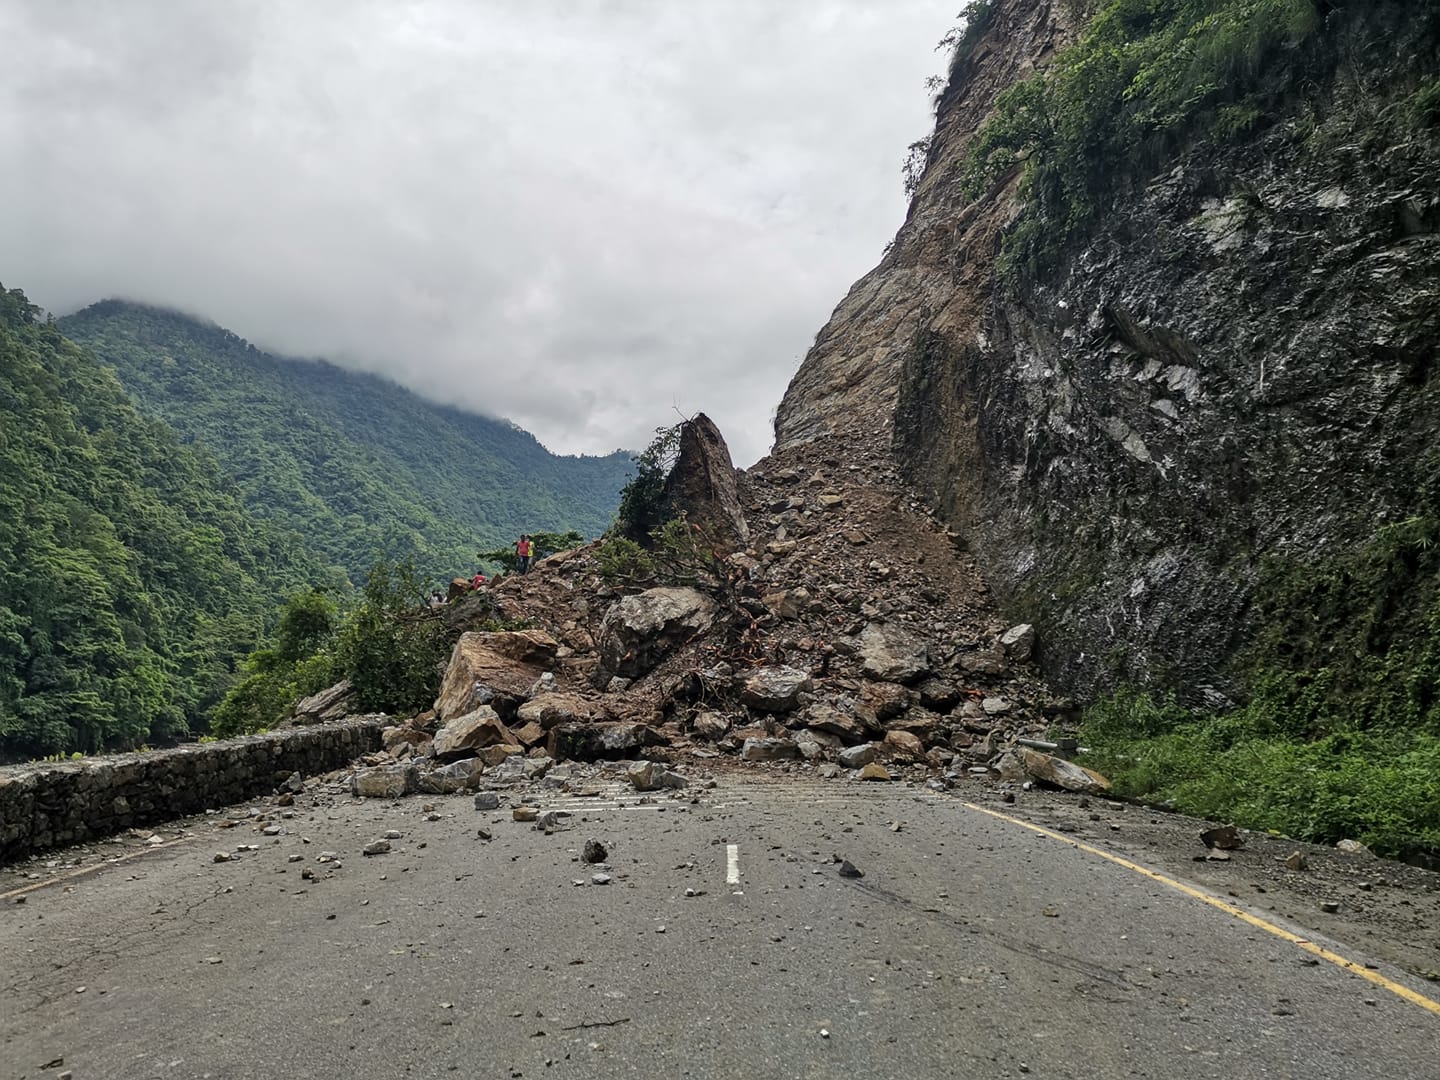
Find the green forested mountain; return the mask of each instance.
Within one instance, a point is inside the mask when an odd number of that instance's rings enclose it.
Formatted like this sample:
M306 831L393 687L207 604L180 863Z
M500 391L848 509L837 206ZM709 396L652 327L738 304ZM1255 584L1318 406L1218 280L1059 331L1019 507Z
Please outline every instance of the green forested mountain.
M306 554L296 535L254 519L216 461L202 450L186 448L166 425L140 417L118 381L38 313L19 290L0 290L0 758L120 746L182 734L202 718L232 684L238 662L261 641L283 595L305 584L326 582L324 561Z
M560 457L514 425L431 404L386 379L345 371L329 363L271 356L224 329L177 313L118 301L105 301L59 321L65 334L91 347L131 393L141 410L174 426L187 439L207 445L234 476L253 512L295 531L358 582L379 556L408 560L436 578L473 569L476 552L509 544L522 532L577 530L595 536L609 525L631 465L625 452L602 457Z

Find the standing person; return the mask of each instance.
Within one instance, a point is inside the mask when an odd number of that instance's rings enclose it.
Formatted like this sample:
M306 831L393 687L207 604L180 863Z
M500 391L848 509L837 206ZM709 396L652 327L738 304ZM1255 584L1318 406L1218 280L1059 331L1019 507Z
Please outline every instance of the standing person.
M515 546L516 548L518 571L522 575L527 573L530 567L533 550L533 545L529 534L523 534Z

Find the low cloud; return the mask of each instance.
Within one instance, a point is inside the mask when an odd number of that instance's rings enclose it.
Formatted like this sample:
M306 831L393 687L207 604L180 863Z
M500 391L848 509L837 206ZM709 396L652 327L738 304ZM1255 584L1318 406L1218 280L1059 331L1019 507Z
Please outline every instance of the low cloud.
M171 306L211 318L266 348L383 373L429 397L513 420L562 453L643 447L655 426L702 409L716 418L743 464L768 449L770 414L809 343L851 282L871 266L904 215L899 169L906 145L931 126L923 79L943 65L932 46L953 22L954 0L632 1L587 5L508 0L386 2L254 0L217 4L0 1L0 38L15 45L0 76L0 279L58 313L113 295Z

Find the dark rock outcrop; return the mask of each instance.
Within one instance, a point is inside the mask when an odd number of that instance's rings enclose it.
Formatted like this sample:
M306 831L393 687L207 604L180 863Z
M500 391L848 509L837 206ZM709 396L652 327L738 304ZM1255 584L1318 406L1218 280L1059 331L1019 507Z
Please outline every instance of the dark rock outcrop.
M664 499L674 510L684 512L689 523L702 529L710 546L721 554L745 547L749 539L749 530L738 496L734 468L727 445L717 426L704 413L682 423L678 456L664 487Z

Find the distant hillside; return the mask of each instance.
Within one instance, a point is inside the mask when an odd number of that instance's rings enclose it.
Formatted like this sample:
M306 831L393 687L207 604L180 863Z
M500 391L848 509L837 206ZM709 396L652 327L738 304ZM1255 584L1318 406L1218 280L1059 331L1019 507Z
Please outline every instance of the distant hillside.
M174 312L108 300L59 321L66 334L90 347L111 367L144 412L165 420L189 439L207 445L236 478L253 512L297 531L358 582L378 557L412 558L421 572L440 577L474 568L475 552L509 544L522 532L575 530L595 536L609 525L631 465L628 454L618 452L605 457L564 457L551 454L531 435L509 423L433 404L385 379L346 371L326 362L289 359L264 353L229 331Z
M54 326L37 321L38 311L19 290L0 290L0 759L124 746L176 736L196 727L233 682L237 665L261 640L284 593L312 583L326 584L323 562L306 553L298 537L252 517L230 479L207 453L183 447L172 429L138 414L119 382Z

